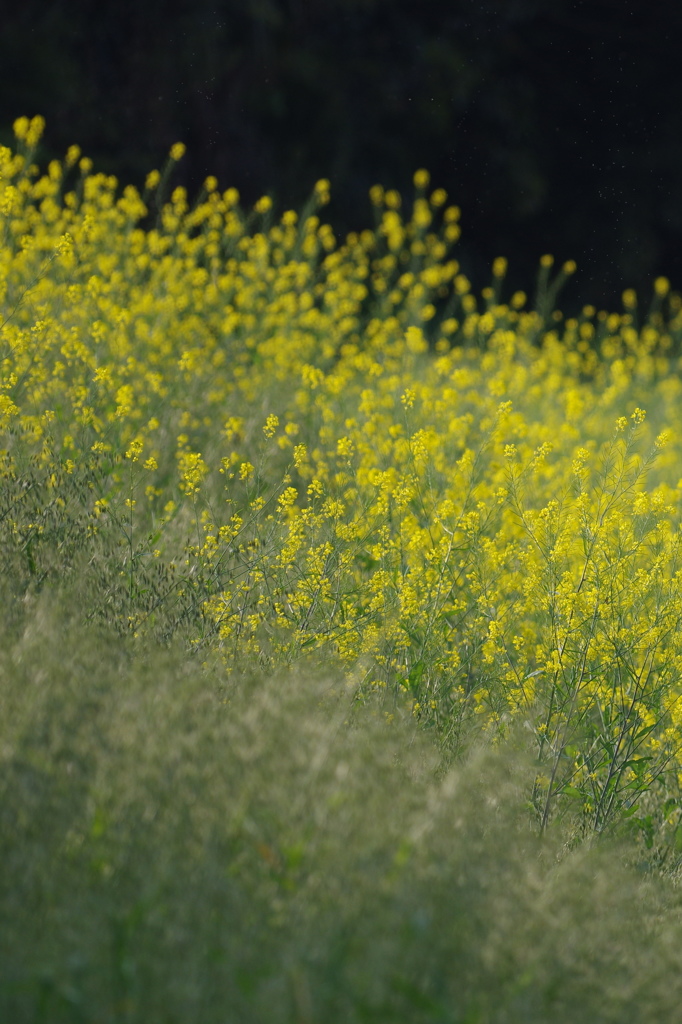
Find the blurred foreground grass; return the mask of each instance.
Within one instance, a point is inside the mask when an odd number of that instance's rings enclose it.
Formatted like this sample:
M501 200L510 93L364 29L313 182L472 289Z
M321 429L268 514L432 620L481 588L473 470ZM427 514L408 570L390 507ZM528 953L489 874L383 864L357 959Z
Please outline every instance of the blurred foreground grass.
M59 606L45 594L1 638L0 1019L10 1022L146 1022L269 1024L308 1022L610 1022L677 1021L682 994L680 894L675 884L626 863L636 851L606 843L571 846L567 833L550 829L539 839L526 803L531 759L517 743L476 751L458 768L443 769L436 749L408 712L370 703L357 708L350 683L314 664L270 676L231 676L200 664L180 650L147 649L80 627L75 602Z

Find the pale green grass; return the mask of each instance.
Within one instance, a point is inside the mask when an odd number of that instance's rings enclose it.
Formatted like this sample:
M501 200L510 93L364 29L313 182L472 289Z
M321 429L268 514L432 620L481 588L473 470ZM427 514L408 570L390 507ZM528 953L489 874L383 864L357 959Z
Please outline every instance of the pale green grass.
M531 769L520 749L475 750L463 764L445 770L429 741L398 705L358 704L352 687L318 665L271 677L230 676L177 650L154 650L81 627L77 594L49 593L26 601L2 631L0 662L0 1020L20 1024L172 1024L302 1024L512 1022L677 1022L682 995L680 898L673 881L642 872L636 847L568 845L568 834L550 831L540 841L524 804Z

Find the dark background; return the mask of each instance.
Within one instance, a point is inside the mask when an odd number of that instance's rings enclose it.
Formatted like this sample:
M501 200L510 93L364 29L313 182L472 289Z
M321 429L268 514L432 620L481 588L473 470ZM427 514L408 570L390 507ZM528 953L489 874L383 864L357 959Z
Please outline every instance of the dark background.
M332 180L332 202L324 213L339 232L373 225L368 188L377 181L410 197L413 170L423 165L462 209L463 236L457 255L478 289L489 282L492 258L503 254L511 260L507 287L532 291L539 256L546 252L578 261L578 271L563 294L566 312L590 301L600 307L619 308L622 288L633 285L648 302L654 277L664 273L682 288L682 2L613 0L177 0L24 0L3 12L0 27L0 142L12 143L11 123L19 114L46 116L47 129L39 160L60 156L76 141L99 168L141 186L148 170L161 165L172 142L184 140L189 149L175 176L195 194L208 173L216 174L222 187L237 186L246 205L268 191L280 209L301 205L319 176Z

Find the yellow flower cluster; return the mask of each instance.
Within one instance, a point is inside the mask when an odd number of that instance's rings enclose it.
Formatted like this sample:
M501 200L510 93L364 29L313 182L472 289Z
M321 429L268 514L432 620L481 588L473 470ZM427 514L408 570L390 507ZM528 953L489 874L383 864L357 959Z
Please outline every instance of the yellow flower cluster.
M161 188L185 147L174 145L165 171L150 173L145 194L93 170L75 147L41 174L31 159L43 122L18 120L16 152L0 148L0 424L3 474L34 461L60 486L97 466L101 488L92 491L93 530L126 521L127 624L137 633L155 620L135 606L135 569L146 552L178 572L172 599L195 609L192 642L221 650L227 660L289 661L315 650L364 668L368 686L404 691L418 714L454 746L473 730L500 733L518 716L528 724L548 765L534 794L545 819L559 796L579 800L598 829L676 760L682 739L681 383L682 300L659 278L650 312L638 321L636 295L625 292L623 314L586 309L567 320L553 309L559 286L576 268L569 261L551 281L552 257L541 258L538 307L529 311L524 293L501 299L507 260L495 259L491 285L477 298L451 251L459 236L459 209L418 170L412 211L402 218L402 197L377 185L371 191L377 226L339 241L315 213L329 198L329 182L319 181L305 210L275 219L267 196L245 213L234 188L221 192L212 177L194 206L179 187L163 202Z

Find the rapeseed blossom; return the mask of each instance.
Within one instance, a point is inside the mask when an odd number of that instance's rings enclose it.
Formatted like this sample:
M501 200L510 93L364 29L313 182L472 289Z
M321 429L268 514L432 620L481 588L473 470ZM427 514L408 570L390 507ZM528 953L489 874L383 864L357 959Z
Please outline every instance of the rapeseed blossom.
M554 308L559 287L577 268L568 260L552 280L553 257L540 258L538 306L529 310L524 292L502 299L507 259L494 260L491 285L478 297L452 252L460 233L458 208L418 170L411 213L397 191L371 188L377 226L339 240L315 212L329 200L330 182L319 180L305 209L275 218L269 196L243 211L235 188L221 192L212 176L194 207L180 187L152 210L170 170L149 173L144 194L92 169L76 146L42 174L32 161L43 120L18 119L16 151L0 149L0 471L9 489L28 471L42 473L53 516L108 542L108 571L126 584L107 583L91 611L138 635L170 636L179 628L196 650L214 650L226 661L289 662L317 651L362 671L366 688L402 696L451 750L473 735L501 736L518 719L533 733L544 766L533 796L545 821L559 798L576 801L597 830L665 773L676 773L682 741L681 381L682 299L659 277L648 317L639 317L636 294L625 291L622 314L588 308L567 319ZM2 550L33 551L48 527L12 498L3 514ZM169 167L185 153L179 142L171 150ZM82 479L84 491L73 511L73 490Z

